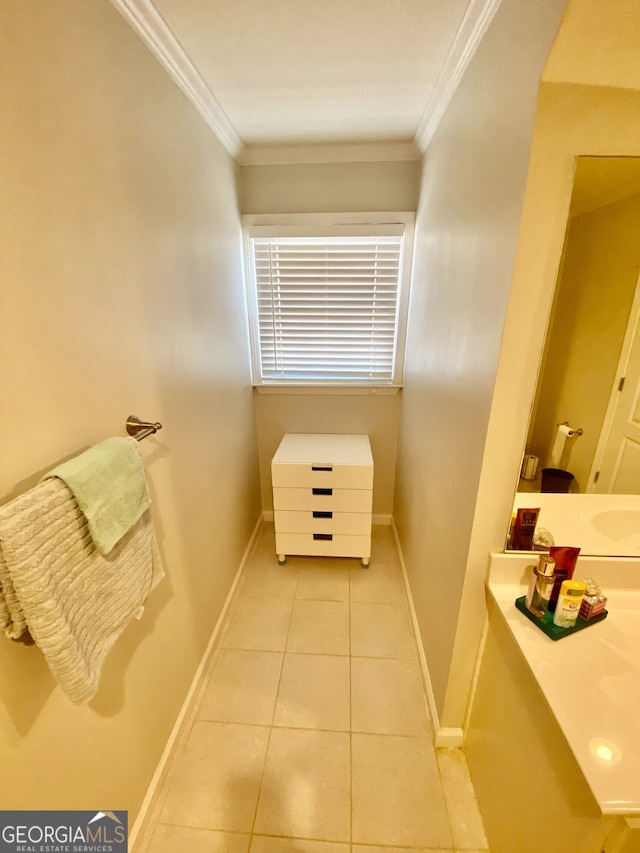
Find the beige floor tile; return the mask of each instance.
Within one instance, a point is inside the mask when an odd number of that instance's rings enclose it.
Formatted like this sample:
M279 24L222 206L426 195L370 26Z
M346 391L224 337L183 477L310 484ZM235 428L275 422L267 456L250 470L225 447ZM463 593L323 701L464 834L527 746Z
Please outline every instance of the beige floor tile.
M196 719L271 725L282 665L283 653L233 649L221 649L195 715Z
M245 597L278 598L294 598L297 583L298 573L297 567L291 565L279 566L277 559L273 524L265 524L245 569L239 591L239 595Z
M275 713L273 721L275 725L281 726L349 731L350 725L350 695L349 684L350 662L348 657L286 653L278 693Z
M351 653L356 656L407 659L416 659L416 652L407 609L404 605L377 603L352 602L351 606Z
M349 655L349 604L345 602L296 600L293 605L293 610L286 650L292 652L305 652L309 653Z
M430 729L417 661L353 657L351 663L352 731L385 734L422 736L430 736Z
M292 600L282 599L240 598L237 602L222 641L222 647L271 651L284 651L292 608Z
M284 567L277 566L272 525L266 525L248 565L183 752L161 799L160 818L143 853L220 853L400 853L489 853L463 753L439 750L436 764L421 687L417 657L391 528L374 526L371 568L366 571L349 559L290 558Z
M338 568L332 565L335 561L323 560L314 565L300 570L295 598L302 599L340 601L349 601L349 568Z
M145 853L177 853L181 851L192 853L248 853L250 834L236 834L195 828L164 825L157 826Z
M447 750L438 748L436 755L453 839L454 847L467 850L486 849L488 845L473 786L463 752L457 749Z
M195 721L170 783L159 820L165 823L239 832L250 832L257 801L269 734L269 727L241 725L226 723Z
M350 754L349 735L344 733L274 728L271 735L255 823L255 832L262 834L346 842L350 840Z
M372 524L372 555L377 559L388 559L390 558L399 563L398 555L395 538L391 524Z
M298 581L299 570L289 565L280 566L277 561L277 557L274 552L267 558L251 564L246 570L240 593L241 597L274 598L294 598Z
M399 567L389 562L376 561L367 570L352 568L350 578L350 597L351 601L378 603L405 604L405 597L404 584Z
M400 850L396 847L382 846L360 845L356 844L352 846L352 853L393 853L394 850L397 853L454 853L451 848L443 849L436 849L431 847L427 848L421 847L420 848L403 846ZM478 851L465 851L465 853L481 853Z
M382 735L352 734L352 822L354 843L381 845L402 845L418 847L451 848L451 839L433 746L428 739Z
M372 536L372 555L370 569L364 570L354 565L351 569L350 578L350 601L357 601L377 603L392 603L405 604L405 597L404 582L393 535L390 526L374 525Z
M336 570L340 569L344 569L348 570L355 565L359 565L359 558L334 557L330 557L303 555L287 555L287 564L291 563L292 567L299 569L301 573L308 569L316 569L320 567L328 567Z
M253 836L250 853L350 853L350 845L337 842L312 841L301 839L288 839L279 837Z

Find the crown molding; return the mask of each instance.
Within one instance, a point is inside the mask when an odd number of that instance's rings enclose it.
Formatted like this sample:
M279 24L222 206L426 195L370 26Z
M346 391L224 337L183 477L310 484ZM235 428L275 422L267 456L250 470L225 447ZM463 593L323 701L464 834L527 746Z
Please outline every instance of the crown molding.
M178 41L150 0L109 0L112 4L151 51L197 110L224 147L236 159L242 148L242 142L219 104L191 62Z
M419 124L414 141L420 150L424 153L469 64L503 0L470 0L455 36Z
M500 5L501 0L470 0L421 119L413 142L388 142L308 145L244 145L218 102L153 4L150 0L109 0L162 65L200 114L226 150L243 165L266 165L316 163L406 161L419 159L426 149L466 69Z
M421 153L412 141L392 141L388 142L356 143L343 143L263 145L245 145L240 152L238 158L239 163L244 166L341 163L362 162L382 162L415 161L421 159Z

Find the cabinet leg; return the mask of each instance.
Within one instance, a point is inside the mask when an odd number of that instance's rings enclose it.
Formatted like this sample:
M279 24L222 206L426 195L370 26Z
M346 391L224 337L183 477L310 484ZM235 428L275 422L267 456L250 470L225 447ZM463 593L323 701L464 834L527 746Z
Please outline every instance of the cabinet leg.
M278 562L281 566L286 564L286 555L282 554L278 554Z
M369 568L370 558L365 558L363 557L361 561L361 566L364 568Z

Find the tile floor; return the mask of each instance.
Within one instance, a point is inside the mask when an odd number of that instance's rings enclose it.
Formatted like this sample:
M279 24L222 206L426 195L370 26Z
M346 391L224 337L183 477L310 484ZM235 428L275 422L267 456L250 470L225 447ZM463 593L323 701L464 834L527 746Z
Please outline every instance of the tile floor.
M375 526L371 567L365 571L357 560L293 557L281 568L274 553L273 526L265 523L227 617L199 699L185 728L135 853L381 853L395 849L438 853L487 851L487 845L462 752L434 749L398 557L390 527Z

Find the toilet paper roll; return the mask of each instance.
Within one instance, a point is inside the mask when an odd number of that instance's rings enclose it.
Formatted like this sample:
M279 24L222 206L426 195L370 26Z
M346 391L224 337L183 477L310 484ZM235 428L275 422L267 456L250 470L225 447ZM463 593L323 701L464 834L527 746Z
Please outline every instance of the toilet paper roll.
M561 462L563 452L565 448L565 444L569 436L573 434L570 426L565 424L561 424L557 426L554 441L551 450L550 463L551 461L551 467L560 468L562 467Z
M533 455L525 455L524 458L521 471L521 477L527 480L531 480L535 479L538 463L539 461L537 456Z

